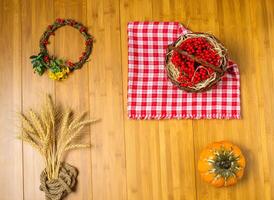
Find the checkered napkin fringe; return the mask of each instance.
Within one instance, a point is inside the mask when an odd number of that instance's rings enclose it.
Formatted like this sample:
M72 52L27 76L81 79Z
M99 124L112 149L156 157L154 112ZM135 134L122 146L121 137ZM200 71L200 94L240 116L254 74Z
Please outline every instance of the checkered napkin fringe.
M128 26L128 114L129 118L136 119L169 119L173 118L182 119L240 119L240 78L237 65L231 61L229 61L228 71L219 83L210 90L202 93L190 93L180 90L169 81L164 67L166 50L168 45L176 40L179 36L188 32L179 22L129 22Z

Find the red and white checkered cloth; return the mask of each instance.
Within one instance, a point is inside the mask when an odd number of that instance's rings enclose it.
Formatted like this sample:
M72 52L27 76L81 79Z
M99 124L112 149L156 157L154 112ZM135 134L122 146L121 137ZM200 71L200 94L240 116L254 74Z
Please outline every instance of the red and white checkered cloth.
M240 118L240 78L237 65L230 61L228 71L219 83L210 90L202 93L189 93L179 89L168 80L164 64L167 46L176 40L179 36L188 32L180 23L174 22L130 22L128 26L128 106L127 104L129 118L138 119L166 119L175 118L179 119L183 118L200 119L227 119Z

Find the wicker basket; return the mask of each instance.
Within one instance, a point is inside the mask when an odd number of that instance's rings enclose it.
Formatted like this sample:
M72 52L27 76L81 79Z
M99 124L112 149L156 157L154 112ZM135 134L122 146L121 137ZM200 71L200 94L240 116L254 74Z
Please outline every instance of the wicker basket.
M168 46L166 57L166 62L165 64L167 72L168 77L174 85L183 90L190 92L202 92L208 90L213 86L217 84L225 73L227 65L227 51L220 41L210 34L204 33L187 33L187 34L180 36L177 41ZM174 52L175 51L181 54L188 57L193 60L200 65L206 68L211 68L214 72L210 76L210 77L192 86L185 87L177 80L180 73L176 66L172 63L171 59ZM192 55L188 54L188 52L184 51L179 48L181 44L185 41L190 38L196 38L201 37L207 40L213 47L213 48L220 57L219 66L216 66L208 63L203 60L196 57Z

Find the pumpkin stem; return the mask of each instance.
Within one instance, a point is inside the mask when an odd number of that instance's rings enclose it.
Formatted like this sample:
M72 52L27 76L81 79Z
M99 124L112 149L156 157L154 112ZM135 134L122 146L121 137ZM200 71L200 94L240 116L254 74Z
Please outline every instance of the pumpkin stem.
M231 161L230 161L227 159L219 161L216 162L216 164L217 166L223 169L229 169L231 166Z
M234 154L232 149L230 150L226 149L222 147L221 149L217 150L216 149L214 153L215 157L207 162L212 163L214 171L216 174L226 179L227 179L230 177L234 177L236 173L239 169L239 167L238 163L239 157Z

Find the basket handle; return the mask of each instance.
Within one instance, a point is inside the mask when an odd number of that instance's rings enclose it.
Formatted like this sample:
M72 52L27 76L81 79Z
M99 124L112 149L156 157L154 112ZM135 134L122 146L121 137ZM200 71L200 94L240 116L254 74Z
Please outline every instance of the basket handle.
M196 57L183 50L182 50L177 47L172 46L174 45L169 45L168 47L169 51L174 50L183 55L188 57L201 64L207 67L209 67L215 71L220 72L218 73L223 73L223 71L219 68L207 62L203 61L203 60Z

